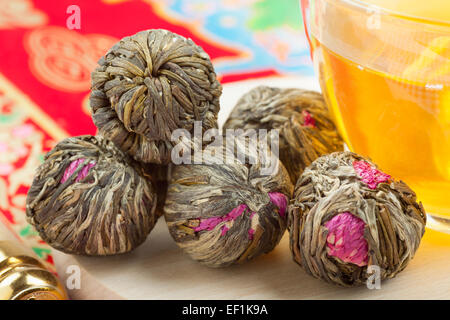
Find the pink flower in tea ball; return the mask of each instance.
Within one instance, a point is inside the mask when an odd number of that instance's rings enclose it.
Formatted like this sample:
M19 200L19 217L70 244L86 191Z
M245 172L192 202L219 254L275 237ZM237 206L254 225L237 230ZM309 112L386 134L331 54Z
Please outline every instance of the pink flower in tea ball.
M368 245L366 240L364 237L364 230L365 224L363 220L355 216L349 212L345 212L336 215L333 218L326 222L325 226L328 230L327 243L327 252L329 256L333 256L338 258L344 262L351 263L360 266L366 266L368 262Z
M311 114L311 113L306 110L303 110L302 113L304 120L303 126L306 126L314 128L316 127L316 121Z
M61 183L65 183L72 175L82 163L84 163L85 159L81 158L71 162L71 163L66 169L61 180ZM81 170L78 174L74 182L78 182L85 178L88 174L90 169L95 166L95 162L92 162L85 164Z
M373 167L367 162L362 160L360 161L354 161L353 166L358 175L365 184L371 189L377 189L378 184L388 182L392 176L386 174L379 170Z

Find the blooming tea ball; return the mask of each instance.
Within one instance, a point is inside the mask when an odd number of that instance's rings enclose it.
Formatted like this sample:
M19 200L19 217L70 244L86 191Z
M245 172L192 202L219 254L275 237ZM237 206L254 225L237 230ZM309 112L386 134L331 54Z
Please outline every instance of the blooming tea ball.
M306 167L319 156L336 151L343 151L344 144L337 131L335 126L330 117L328 108L322 95L317 92L294 88L286 89L263 86L259 86L251 90L240 98L224 125L224 129L254 129L279 130L279 157L289 173L292 183L295 184L298 178Z
M313 276L338 285L349 286L365 284L375 268L379 266L381 279L392 278L405 268L415 254L425 230L426 216L421 203L416 203L416 195L404 182L396 180L378 169L376 165L360 156L350 152L336 152L317 159L306 169L295 187L294 196L289 207L288 228L290 235L290 246L294 260Z
M287 205L293 190L288 174L278 158L270 156L273 165L270 170L265 171L268 157L260 161L251 151L240 153L254 160L252 164L236 158L221 164L218 155L229 151L228 147L210 146L211 154L204 155L204 163L173 166L164 210L167 224L171 235L179 246L193 259L211 267L222 267L237 263L243 263L261 254L270 252L279 242L286 229Z
M150 181L145 178L140 168L111 142L99 136L86 135L64 139L53 148L45 157L44 163L38 168L27 196L26 206L27 220L36 228L43 240L56 249L72 254L91 255L110 255L129 252L143 242L154 226L157 219L155 212L157 198Z
M194 129L194 122L199 121L202 132L212 128L217 128L217 116L222 88L216 77L215 71L208 55L191 40L165 30L158 29L144 31L122 39L109 50L99 61L99 65L92 74L92 89L90 100L93 120L100 133L115 143L120 149L139 161L168 165L173 144L171 140L172 132L177 129L184 129L192 133Z

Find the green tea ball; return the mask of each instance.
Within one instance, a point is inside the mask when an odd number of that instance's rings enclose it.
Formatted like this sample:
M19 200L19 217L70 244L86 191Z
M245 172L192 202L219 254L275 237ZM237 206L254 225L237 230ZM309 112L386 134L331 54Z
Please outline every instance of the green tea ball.
M306 166L320 156L332 152L344 150L344 144L335 127L324 99L320 93L296 88L285 89L263 86L259 86L249 91L240 98L226 122L224 126L225 129L263 129L279 131L279 157L289 173L292 182L294 185Z
M314 161L304 172L297 183L289 209L288 228L290 235L290 246L294 260L310 274L327 282L344 286L364 285L372 273L381 280L394 277L408 265L418 248L425 230L426 216L422 205L416 201L416 195L404 182L396 180L380 170L369 160L350 152L339 152L323 156Z
M115 143L120 149L139 161L160 164L169 164L172 146L171 135L175 129L185 129L192 133L194 129L194 122L199 120L202 132L217 127L217 114L219 110L219 99L222 89L208 55L191 40L166 30L153 28L122 39L109 50L99 61L99 65L92 74L92 89L90 100L93 120L100 133Z
M142 243L154 226L157 219L155 212L157 197L149 179L145 177L141 169L111 142L99 136L91 136L87 135L65 139L56 145L45 157L45 161L37 170L27 196L26 207L27 220L34 226L43 240L56 249L70 254L91 255L110 255L128 252Z
M268 158L259 161L257 156L253 156L250 151L244 153L247 159L251 158L257 161L251 163L235 158L220 165L217 156L226 153L226 147L217 147L210 147L214 155L208 154L202 164L186 164L173 167L165 207L165 217L171 235L179 246L193 259L211 267L224 267L232 264L245 262L264 253L270 252L279 242L286 229L287 207L293 188L286 170L277 157L272 158L273 169L264 172L263 168Z

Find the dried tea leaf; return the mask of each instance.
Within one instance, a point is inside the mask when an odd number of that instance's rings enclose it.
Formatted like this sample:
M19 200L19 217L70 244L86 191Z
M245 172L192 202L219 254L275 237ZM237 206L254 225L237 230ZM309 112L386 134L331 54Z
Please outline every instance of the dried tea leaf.
M150 180L151 184L156 191L157 195L157 202L155 214L159 217L164 214L164 208L168 187L168 182L170 178L171 174L171 166L169 165L148 164L144 163L139 163L143 171L145 177Z

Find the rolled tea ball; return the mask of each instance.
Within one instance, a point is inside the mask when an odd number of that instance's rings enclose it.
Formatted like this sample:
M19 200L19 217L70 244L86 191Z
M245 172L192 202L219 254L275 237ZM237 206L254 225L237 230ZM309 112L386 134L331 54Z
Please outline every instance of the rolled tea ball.
M217 127L217 114L219 110L219 99L222 89L208 55L191 40L165 30L158 29L144 31L122 39L109 50L99 61L99 65L92 74L92 88L90 99L93 120L100 133L115 143L120 149L139 161L168 165L173 144L171 140L172 132L177 129L185 129L192 133L194 129L194 122L199 121L202 131Z
M110 255L128 252L143 242L154 226L157 219L155 212L157 198L150 181L145 177L139 167L134 165L132 160L122 152L111 142L99 136L86 135L64 139L55 146L45 157L45 161L37 170L26 200L27 221L34 226L43 240L56 249L70 254L91 255Z
M222 163L219 155L229 151L228 147L213 146L209 148L210 154L203 154L203 164L184 164L173 167L165 207L165 218L171 235L179 246L193 259L211 267L224 267L232 264L245 262L264 253L270 252L279 242L286 228L287 207L293 188L286 170L277 157L271 157L272 164L270 170L264 170L267 157L259 162L257 155L253 157L252 152L238 148L245 157L256 161L247 161L238 158Z
M286 89L263 86L258 86L242 96L237 103L224 125L224 129L254 129L279 130L279 157L289 173L292 183L295 184L298 178L306 167L319 156L336 151L343 151L343 141L339 135L333 122L330 117L329 111L322 95L317 92L293 88Z
M336 152L317 159L306 169L296 184L293 198L289 207L288 228L290 235L290 246L294 260L313 276L338 285L351 286L364 284L378 266L381 280L394 277L407 266L418 248L425 230L426 216L421 203L417 203L415 193L404 183L379 170L376 165L360 156L350 152Z

